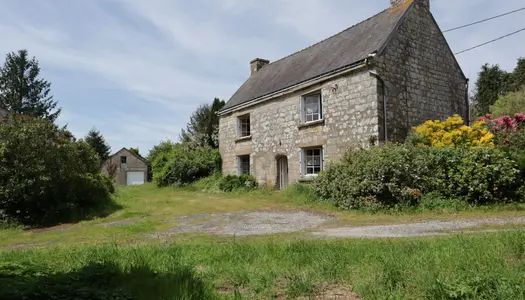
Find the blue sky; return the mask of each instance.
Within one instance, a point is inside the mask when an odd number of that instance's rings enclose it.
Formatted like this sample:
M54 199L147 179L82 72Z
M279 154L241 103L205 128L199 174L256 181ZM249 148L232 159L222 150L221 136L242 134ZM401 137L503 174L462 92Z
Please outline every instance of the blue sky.
M122 147L138 147L144 155L154 145L165 139L177 140L180 129L184 127L195 108L201 104L211 102L214 97L228 99L249 75L249 61L257 56L273 61L290 54L338 32L388 7L389 0L186 0L3 0L0 12L0 56L24 47L40 61L43 77L52 82L52 92L63 111L58 123L67 125L77 137L83 137L93 126L101 131L115 152ZM431 10L443 30L522 7L524 0L431 0ZM457 57L465 73L473 82L480 67L484 62L499 63L504 69L511 70L519 56L525 56L525 32ZM446 34L453 51L459 51L524 27L525 10L510 16Z

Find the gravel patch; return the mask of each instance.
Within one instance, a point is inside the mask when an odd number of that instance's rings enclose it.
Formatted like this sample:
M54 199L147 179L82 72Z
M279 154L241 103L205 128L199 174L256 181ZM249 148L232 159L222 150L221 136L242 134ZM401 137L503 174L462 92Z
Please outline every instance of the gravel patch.
M444 221L431 221L416 223L393 225L370 226L350 227L331 228L318 232L313 233L314 235L321 236L347 238L390 238L413 237L447 235L444 231L453 231L477 227L484 225L502 225L516 223L525 223L525 217L516 217L514 218L492 218L468 220Z
M145 219L145 217L141 217L139 218L135 218L117 221L110 222L98 224L100 226L109 227L127 225L132 224Z
M231 214L227 213L221 214L202 214L191 216L186 216L170 221L179 223L177 226L166 232L150 234L153 237L160 237L182 233L207 233L219 235L236 235L240 236L261 235L265 235L281 233L295 232L319 226L329 219L329 217L302 211L294 212L253 212L241 214Z

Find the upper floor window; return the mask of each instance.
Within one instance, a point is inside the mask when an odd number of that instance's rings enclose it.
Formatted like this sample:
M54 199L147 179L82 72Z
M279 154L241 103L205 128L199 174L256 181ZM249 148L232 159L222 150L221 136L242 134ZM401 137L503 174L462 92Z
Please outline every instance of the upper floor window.
M322 112L322 106L321 93L317 91L317 93L306 95L302 97L301 104L301 116L303 123L318 121L323 119Z
M127 157L126 156L122 156L121 155L120 160L122 164L126 164L127 162Z
M251 135L250 116L251 115L246 115L238 117L238 136L241 137L247 137Z

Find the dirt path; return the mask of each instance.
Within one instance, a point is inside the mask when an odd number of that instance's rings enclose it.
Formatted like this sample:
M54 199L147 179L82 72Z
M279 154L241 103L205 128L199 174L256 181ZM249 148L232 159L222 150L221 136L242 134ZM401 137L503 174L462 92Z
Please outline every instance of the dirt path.
M390 225L349 227L329 228L314 233L314 235L321 236L345 238L390 238L409 237L428 236L445 235L457 232L462 232L466 229L471 229L485 225L525 224L525 217L516 217L514 218L493 218L466 220L446 221L430 221L415 223Z
M327 228L327 221L334 220L333 218L325 215L302 211L293 212L254 212L239 214L203 214L181 217L167 222L172 222L177 225L167 231L150 234L151 237L161 237L183 233L207 233L217 235L236 235L241 236L268 235L289 232L311 231L314 236L325 237L352 238L387 238L444 235L467 229L471 229L485 225L501 225L517 223L525 224L525 217L472 219L466 220L444 221L430 221L414 223L374 226L347 226L335 228Z

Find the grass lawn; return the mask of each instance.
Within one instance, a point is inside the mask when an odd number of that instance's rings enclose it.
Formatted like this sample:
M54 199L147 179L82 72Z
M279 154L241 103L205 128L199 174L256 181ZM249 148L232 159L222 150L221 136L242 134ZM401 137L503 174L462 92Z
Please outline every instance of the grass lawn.
M337 225L391 224L432 219L446 220L460 218L525 216L521 206L507 206L495 208L481 208L458 212L447 211L379 214L339 211L326 204L308 202L302 193L292 190L283 192L260 190L246 194L218 194L169 188L159 189L151 185L119 189L115 200L123 208L104 218L47 228L31 230L14 229L0 230L0 279L0 299L311 299L469 299L525 299L525 234L522 225L488 226L479 229L506 229L500 232L457 235L442 237L386 240L348 239L330 240L307 237L301 232L254 237L213 236L204 234L179 234L166 241L149 238L144 234L166 230L174 224L165 222L181 216L204 213L231 213L235 212L308 210L333 215ZM104 226L111 222L123 222L116 226Z
M174 225L173 220L180 216L205 213L229 213L255 211L280 211L303 210L325 213L337 218L332 225L337 226L392 224L434 219L445 220L462 218L493 217L502 216L506 217L525 216L522 206L505 206L494 208L480 208L457 212L453 211L400 213L371 213L340 211L327 204L309 202L305 194L292 190L283 192L266 190L259 190L248 193L236 194L221 194L171 188L160 189L151 184L142 186L124 187L118 190L115 200L123 208L106 217L74 224L65 224L57 227L30 230L16 229L0 230L0 247L45 247L61 245L97 245L109 243L124 245L143 243L158 243L159 239L149 239L146 234L165 231ZM201 238L206 240L210 238L221 240L221 237L182 234L173 239ZM103 226L111 222L117 222L123 220L129 220L118 226Z
M182 242L169 245L151 245L128 247L111 246L67 247L39 250L0 252L0 299L22 299L21 294L33 299L48 299L48 293L70 296L62 299L308 299L315 296L322 299L398 299L525 299L525 232L514 231L467 236L452 236L441 238L382 240L286 241L270 239L262 241L231 241L224 243Z

